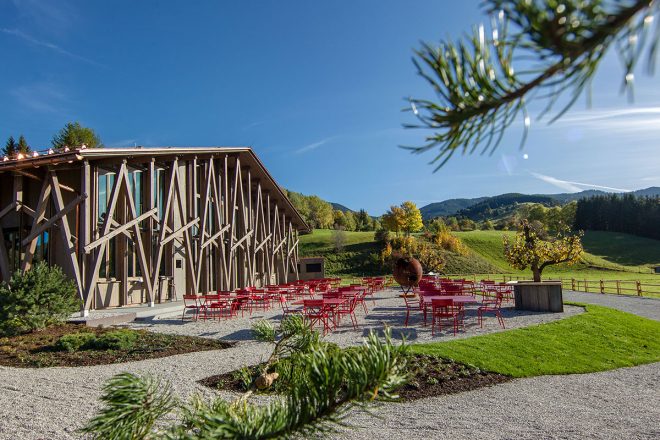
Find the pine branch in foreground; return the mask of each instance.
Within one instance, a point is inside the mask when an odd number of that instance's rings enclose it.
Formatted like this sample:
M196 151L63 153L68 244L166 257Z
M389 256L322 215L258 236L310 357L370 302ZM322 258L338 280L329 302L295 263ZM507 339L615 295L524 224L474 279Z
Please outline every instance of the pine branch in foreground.
M405 124L409 128L433 129L433 134L427 137L425 145L406 148L417 154L434 149L439 151L431 163L438 163L436 171L457 151L470 155L478 149L483 153L493 152L500 143L507 128L522 116L524 124L521 147L525 142L531 119L527 110L528 100L537 99L545 102L545 107L538 119L551 110L560 98L566 94L566 101L551 122L562 116L587 89L603 58L614 46L624 67L622 89L632 93L635 66L643 55L647 56L649 73L653 73L660 32L657 22L660 4L651 0L620 1L598 0L488 0L485 7L492 20L490 33L483 24L475 28L470 36L456 42L445 41L436 46L424 43L413 58L418 74L426 80L435 92L436 100L410 99L410 109L418 119L418 124Z
M106 405L83 431L99 439L255 439L288 438L292 436L319 437L334 430L349 409L377 398L393 398L391 391L405 381L405 345L396 346L392 343L389 330L383 342L372 332L363 346L349 350L339 350L323 345L313 348L310 353L301 357L306 369L305 379L295 384L286 396L274 399L265 405L252 404L248 400L250 393L230 403L219 398L209 403L197 396L186 405L178 405L182 420L169 427L158 429L155 421L163 418L174 409L169 387L164 392L153 386L153 380L125 373L110 380L101 399ZM141 409L135 405L137 401L152 402ZM128 411L134 411L136 415L128 416ZM131 396L126 395L128 390L132 390Z

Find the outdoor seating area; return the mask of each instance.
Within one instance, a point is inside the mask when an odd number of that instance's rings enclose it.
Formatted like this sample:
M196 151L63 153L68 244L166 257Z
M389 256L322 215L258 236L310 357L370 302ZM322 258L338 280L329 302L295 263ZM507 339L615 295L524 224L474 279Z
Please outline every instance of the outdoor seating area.
M341 278L327 278L292 282L261 287L250 287L204 295L183 295L184 305L181 320L212 320L229 319L239 316L250 316L255 312L264 312L279 308L283 317L294 314L304 315L312 328L318 328L324 335L340 326L343 319L349 320L353 329L359 329L356 310L368 314L368 301L374 304L374 294L383 289L387 281L384 277L366 277L355 283L343 285Z
M403 325L403 328L418 327L419 332L430 329L431 337L464 333L467 326L471 328L483 328L485 323L494 318L501 329L507 328L503 309L513 311L513 285L489 280L475 281L426 275L410 293L402 293L390 277L367 277L343 281L339 278L327 278L311 280L301 280L282 284L243 288L232 291L221 291L206 295L185 295L181 321L223 321L238 318L260 318L267 315L274 319L280 319L295 314L304 316L312 329L316 329L325 336L340 329L344 331L359 331L369 323L378 327ZM372 314L379 299L377 314Z
M497 319L500 326L505 329L505 323L501 311L503 304L513 303L513 285L486 280L478 282L462 279L441 278L427 275L420 280L418 288L414 289L409 293L403 295L406 308L406 316L405 323L407 327L412 313L421 313L423 317L422 323L426 327L430 315L432 334L443 329L443 324L452 330L454 337L460 330L465 328L466 310L476 310L476 315L478 326L483 327L485 315L494 315Z

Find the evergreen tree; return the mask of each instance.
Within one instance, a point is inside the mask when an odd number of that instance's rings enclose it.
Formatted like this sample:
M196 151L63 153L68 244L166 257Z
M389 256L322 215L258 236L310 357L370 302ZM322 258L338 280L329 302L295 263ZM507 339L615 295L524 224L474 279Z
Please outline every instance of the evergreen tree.
M3 155L8 157L11 158L16 154L18 150L18 146L13 136L10 136L7 141L5 146L3 149Z
M84 145L88 148L94 148L103 146L100 139L92 128L83 127L79 122L70 122L55 135L51 141L53 148L59 149L64 147L77 148Z
M21 134L19 138L17 147L17 151L24 154L28 154L32 151L27 142L24 136Z

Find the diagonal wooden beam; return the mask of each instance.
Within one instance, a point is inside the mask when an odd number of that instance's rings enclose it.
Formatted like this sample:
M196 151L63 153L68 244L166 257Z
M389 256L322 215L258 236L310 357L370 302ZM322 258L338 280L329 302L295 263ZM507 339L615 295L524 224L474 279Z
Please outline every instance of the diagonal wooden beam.
M49 218L46 222L39 224L35 224L35 226L31 232L21 243L22 246L26 246L28 244L61 219L78 206L81 202L87 198L87 194L84 194L79 196L75 199L70 202L61 210L56 213L53 217Z
M94 249L99 246L105 243L117 235L122 233L127 230L136 225L145 219L151 216L155 212L157 212L157 208L153 208L151 211L146 212L134 219L109 232L96 240L93 241L86 246L85 247L85 252L90 253Z
M79 297L83 302L85 298L84 287L82 284L75 246L72 244L70 228L65 214L62 218L59 229L63 243L66 243L70 263L78 291ZM50 171L50 177L52 185L53 200L56 211L65 211L66 207L63 202L63 198L61 192L58 177L55 171ZM88 196L84 193L81 200L82 200ZM81 202L79 200L76 205Z
M196 218L191 221L185 225L179 228L161 241L161 244L166 244L173 240L189 229L193 226L197 225L199 222L199 218Z

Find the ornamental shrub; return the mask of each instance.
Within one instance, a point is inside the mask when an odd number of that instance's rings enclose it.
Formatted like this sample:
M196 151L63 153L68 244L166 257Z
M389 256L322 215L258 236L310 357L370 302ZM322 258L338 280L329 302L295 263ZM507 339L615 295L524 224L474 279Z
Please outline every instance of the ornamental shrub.
M74 352L79 350L88 348L96 343L96 335L91 332L80 332L63 335L55 344L55 348L60 351Z
M94 344L94 348L101 350L129 350L134 348L139 338L139 333L135 331L127 329L118 329L103 334L97 338Z
M65 320L80 307L75 284L65 276L60 268L56 266L49 266L44 262L39 262L26 272L16 271L8 283L4 282L0 287L0 335L14 335L34 331Z

